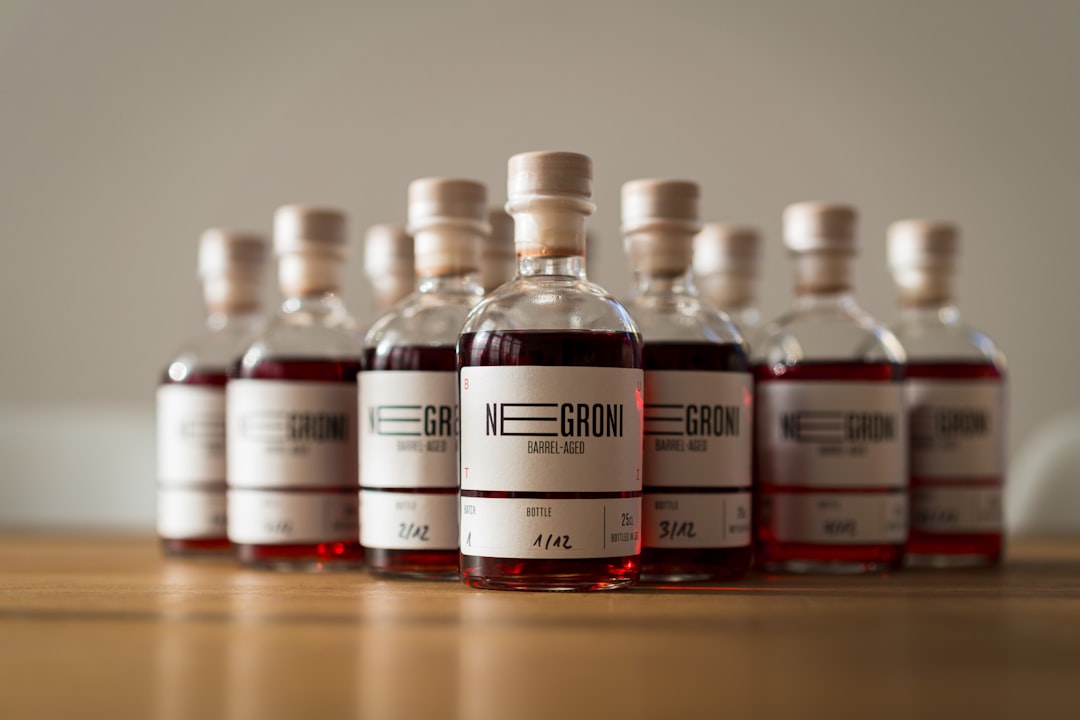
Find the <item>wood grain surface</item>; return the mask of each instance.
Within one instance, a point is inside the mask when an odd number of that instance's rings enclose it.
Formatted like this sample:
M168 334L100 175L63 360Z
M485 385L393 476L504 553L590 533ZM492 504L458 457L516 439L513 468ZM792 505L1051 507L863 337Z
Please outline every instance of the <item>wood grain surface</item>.
M153 539L0 535L0 719L17 718L578 718L1080 718L1080 541L1015 543L1004 569L987 571L909 571L878 577L756 577L724 587L648 588L597 594L510 593L470 590L457 584L382 580L363 573L285 574L240 569L230 562L163 559Z

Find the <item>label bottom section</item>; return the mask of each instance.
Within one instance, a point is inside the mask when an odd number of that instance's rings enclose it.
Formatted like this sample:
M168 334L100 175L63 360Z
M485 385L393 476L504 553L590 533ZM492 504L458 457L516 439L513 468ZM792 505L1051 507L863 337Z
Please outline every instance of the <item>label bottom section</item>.
M899 544L906 541L908 529L908 500L906 490L893 493L794 493L790 494L778 493L762 495L762 521L777 541L786 542L847 545L862 544Z
M157 494L157 532L160 537L170 539L225 538L227 531L227 517L225 487L222 485L216 488L168 487L159 487Z
M359 537L358 516L358 496L356 491L295 491L228 489L228 537L232 542L241 544L278 545L334 542L357 542Z
M644 547L671 549L745 547L751 543L751 493L747 491L734 493L645 493L642 499L644 526Z
M459 505L457 493L396 492L392 490L374 490L362 489L359 494L360 502L360 542L366 547L386 549L413 549L456 550L458 546L458 517Z
M989 533L1001 532L1003 527L1002 492L1001 487L919 487L912 489L912 530L937 533Z
M496 498L462 497L460 541L463 555L500 558L543 559L574 559L620 557L640 554L640 539L641 498Z

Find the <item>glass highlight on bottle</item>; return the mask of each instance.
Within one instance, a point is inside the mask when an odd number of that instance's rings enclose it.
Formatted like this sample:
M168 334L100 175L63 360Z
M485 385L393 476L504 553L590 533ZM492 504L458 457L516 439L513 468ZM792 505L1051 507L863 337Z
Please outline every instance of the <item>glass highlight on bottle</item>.
M851 259L855 252L855 211L847 206L804 203L789 206L784 213L784 238L795 267L795 302L790 312L763 328L752 350L756 376L757 417L755 442L756 562L767 571L818 572L871 572L900 566L908 531L907 424L903 401L904 351L895 337L858 306L852 293Z
M670 180L635 180L622 186L622 228L635 282L633 297L627 306L642 336L645 374L642 579L670 582L737 578L745 573L751 562L752 407L753 385L746 346L736 327L723 315L700 301L690 276L694 234L700 229L698 214L699 190L695 183Z
M458 346L461 417L461 572L467 585L486 588L550 590L595 590L625 587L639 576L641 496L641 423L643 380L640 337L631 318L618 302L585 278L585 219L591 212L591 159L575 153L542 152L517 155L509 160L508 211L514 214L518 275L483 300L467 318Z
M760 253L760 235L756 229L748 226L724 223L707 223L695 238L693 265L696 286L704 300L727 315L744 335L756 330L762 321L757 305L755 288L757 279Z
M906 552L908 565L944 567L998 564L1002 556L1005 410L1005 357L989 337L962 324L954 299L953 278L958 250L958 233L954 225L938 222L911 220L893 223L888 230L889 260L902 305L893 329L907 352L907 398L910 417L911 530Z
M269 261L267 240L257 234L211 229L203 233L199 242L198 263L206 311L206 323L203 332L188 342L168 366L157 392L157 447L158 487L157 530L165 551L171 554L193 554L229 551L226 522L226 460L225 387L229 372L260 326L262 297Z
M484 296L477 274L481 246L489 230L486 187L472 180L426 178L409 184L409 227L414 236L418 290L381 317L367 334L364 371L360 375L361 540L369 569L383 573L433 577L458 577L458 427L456 343L467 314Z
M360 337L340 298L341 271L346 252L345 217L336 210L293 205L279 208L275 216L275 247L279 261L279 285L285 298L280 312L244 354L228 387L228 531L240 561L253 566L317 569L354 566L363 559L358 537L357 377L361 362Z

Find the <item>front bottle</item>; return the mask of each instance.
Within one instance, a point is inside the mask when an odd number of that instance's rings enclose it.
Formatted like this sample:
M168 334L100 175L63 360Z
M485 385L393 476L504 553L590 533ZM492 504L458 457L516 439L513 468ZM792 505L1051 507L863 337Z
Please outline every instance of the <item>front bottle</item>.
M693 236L699 230L697 185L686 181L640 180L622 186L622 227L637 287L628 308L644 340L645 396L644 414L642 579L669 582L736 578L747 572L751 559L752 381L745 342L729 319L700 301L690 277Z
M207 313L205 331L189 343L169 365L157 391L157 465L158 469L157 530L165 551L171 554L196 554L230 550L226 524L226 457L225 390L228 374L263 322L260 309L269 255L266 240L260 235L209 229L200 237L198 265Z
M913 220L894 223L888 230L889 260L901 301L900 317L893 329L907 352L907 396L910 421L911 529L906 558L909 565L944 567L990 565L1000 562L1002 549L1005 406L1005 358L988 337L962 324L953 299L953 277L959 237L953 224Z
M795 301L792 311L764 327L752 350L756 377L757 416L755 444L756 561L765 571L822 572L874 572L900 566L908 528L908 486L906 468L907 427L903 404L903 351L898 340L859 307L852 296L851 259L855 251L855 211L845 206L804 203L789 206L784 213L784 238L795 265Z
M281 311L244 354L228 386L228 530L240 561L253 566L317 569L355 565L363 559L358 537L356 377L360 367L361 344L353 323L340 298L341 269L346 253L345 218L338 210L286 205L275 213L275 249L279 259L279 285L285 298Z
M409 222L414 237L418 290L381 317L367 334L364 371L360 375L361 540L368 568L381 573L431 577L458 576L458 428L456 343L467 315L483 296L477 273L480 248L488 232L486 187L479 182L428 177L409 185Z
M591 212L591 159L575 153L543 152L517 155L509 159L508 210L514 216L518 274L479 304L466 321L458 346L461 423L461 574L468 585L487 588L546 590L595 590L625 587L639 576L641 489L641 428L643 381L640 339L632 319L618 302L584 277L585 219Z

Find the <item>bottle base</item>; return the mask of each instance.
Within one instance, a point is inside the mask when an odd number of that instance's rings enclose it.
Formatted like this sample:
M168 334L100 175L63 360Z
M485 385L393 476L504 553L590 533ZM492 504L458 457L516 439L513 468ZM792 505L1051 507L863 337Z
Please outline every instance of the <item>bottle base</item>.
M403 550L365 547L365 560L369 571L379 576L389 578L405 578L409 579L455 581L460 580L459 555L457 550L436 551L428 550Z
M859 545L855 546L796 544L770 544L758 548L756 555L756 566L767 573L812 574L827 574L832 575L881 573L899 569L903 566L904 550L901 545Z
M733 548L667 549L647 548L642 550L640 581L648 583L681 583L723 580L737 580L746 575L751 563L753 549L749 546Z
M461 577L466 586L483 589L552 592L577 592L615 590L626 588L636 583L639 578L639 555L616 558L561 560L537 560L510 558L492 558L461 555Z
M909 552L905 557L905 567L916 569L952 569L975 568L989 568L998 566L1000 562L1000 556L991 556L976 554L933 554L913 553Z
M218 558L230 556L233 551L233 546L227 537L222 538L203 538L189 539L161 538L161 547L165 555L172 557L205 558Z
M328 571L360 569L364 567L364 556L363 549L358 542L336 542L328 543L281 545L258 545L236 544L236 557L241 564L258 569L306 571Z
M935 534L913 531L906 548L905 566L915 568L962 568L991 567L1001 564L1003 544L1002 534Z

